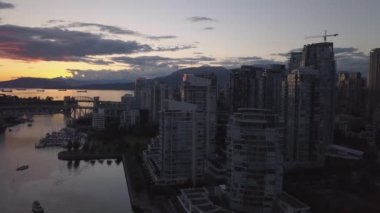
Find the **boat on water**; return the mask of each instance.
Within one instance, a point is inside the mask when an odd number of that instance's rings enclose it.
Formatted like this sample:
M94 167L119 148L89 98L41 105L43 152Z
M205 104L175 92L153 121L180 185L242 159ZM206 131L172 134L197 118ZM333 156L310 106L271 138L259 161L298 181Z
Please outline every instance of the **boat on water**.
M18 88L15 90L22 91L26 91L26 89L24 88Z
M40 201L35 201L33 202L32 211L34 213L44 213L44 210L39 202Z
M87 93L87 90L77 90L77 92L82 93Z
M57 91L68 91L65 89L60 89Z
M11 89L1 89L1 92L13 92L13 90Z
M37 92L44 92L46 90L42 89L38 89Z
M27 169L30 167L28 165L24 165L19 167L15 170L19 171L22 171Z

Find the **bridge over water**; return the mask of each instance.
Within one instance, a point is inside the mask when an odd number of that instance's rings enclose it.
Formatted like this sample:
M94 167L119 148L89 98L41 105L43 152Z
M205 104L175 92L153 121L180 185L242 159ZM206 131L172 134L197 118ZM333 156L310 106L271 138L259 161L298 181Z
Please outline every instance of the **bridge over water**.
M63 107L63 112L66 116L71 118L76 119L83 117L88 117L98 106L100 102L99 97L76 96L75 97L66 96L65 98L64 96Z
M86 116L90 115L94 109L100 102L98 97L88 97L84 96L72 97L67 96L62 100L43 99L33 98L20 98L13 96L0 95L0 114L34 114L57 113L64 113L65 115L75 119Z
M124 108L119 102L104 101L100 101L99 97L75 96L68 96L64 97L64 100L40 99L36 98L20 98L13 96L0 96L0 114L12 114L16 113L16 115L24 114L29 115L37 114L56 113L63 113L67 118L76 120L77 119L90 116L100 108L104 109L107 116L112 117L118 117Z

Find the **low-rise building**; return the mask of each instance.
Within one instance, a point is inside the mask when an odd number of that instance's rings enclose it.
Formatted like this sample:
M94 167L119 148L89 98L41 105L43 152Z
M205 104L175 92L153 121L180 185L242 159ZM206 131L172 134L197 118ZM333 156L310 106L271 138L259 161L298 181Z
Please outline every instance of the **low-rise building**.
M206 160L206 165L205 167L206 171L205 171L207 175L208 175L212 178L217 181L221 181L225 180L226 174L226 162L222 162L224 161L220 159L214 159L210 158Z
M161 167L162 160L161 162L162 148L159 136L158 137L151 139L150 143L147 145L147 149L143 151L143 160L146 168L147 168L151 178L152 182L156 183L160 181L159 179L160 175Z
M342 146L340 145L332 144L328 146L326 153L326 155L331 157L344 159L349 160L359 160L363 158L364 152L354 149Z
M232 212L228 210L214 204L209 200L209 195L208 191L204 188L190 188L188 189L181 189L180 191L181 193L177 198L183 209L186 213L229 213Z
M302 202L297 199L289 194L285 192L283 192L278 198L275 212L278 213L311 213L311 210L309 206Z

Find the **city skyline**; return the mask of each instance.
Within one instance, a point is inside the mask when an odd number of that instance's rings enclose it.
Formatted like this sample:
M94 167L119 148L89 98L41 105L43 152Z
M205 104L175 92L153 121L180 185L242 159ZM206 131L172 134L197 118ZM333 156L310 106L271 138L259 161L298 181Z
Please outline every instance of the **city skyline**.
M155 77L168 74L178 68L204 65L232 67L238 67L242 64L250 65L255 64L283 63L287 60L289 50L301 50L304 44L321 42L323 38L305 39L305 37L322 34L325 29L332 33L339 33L339 37L328 40L334 42L338 71L359 71L366 75L368 71L368 55L371 49L376 48L376 35L380 32L380 28L375 23L379 16L376 12L380 2L369 0L364 4L354 1L320 1L316 2L291 0L285 6L276 0L263 2L259 1L218 1L218 5L213 1L159 1L121 1L101 2L79 1L53 2L42 0L32 2L21 0L0 1L0 15L1 19L0 32L0 81L23 77L38 77L51 78L63 76L79 79L128 79L135 76Z
M108 212L207 213L293 213L380 212L380 88L380 49L377 36L380 32L379 0L266 0L166 0L54 1L0 0L0 198L1 212L65 213L76 211L98 213Z

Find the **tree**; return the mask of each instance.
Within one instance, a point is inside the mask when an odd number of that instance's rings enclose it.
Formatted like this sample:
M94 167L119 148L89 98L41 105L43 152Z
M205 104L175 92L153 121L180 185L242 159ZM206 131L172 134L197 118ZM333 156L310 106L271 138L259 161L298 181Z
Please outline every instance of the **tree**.
M74 141L73 146L74 151L78 151L80 147L80 143L78 141Z
M72 140L69 140L67 147L68 151L71 151L73 147L73 145Z

